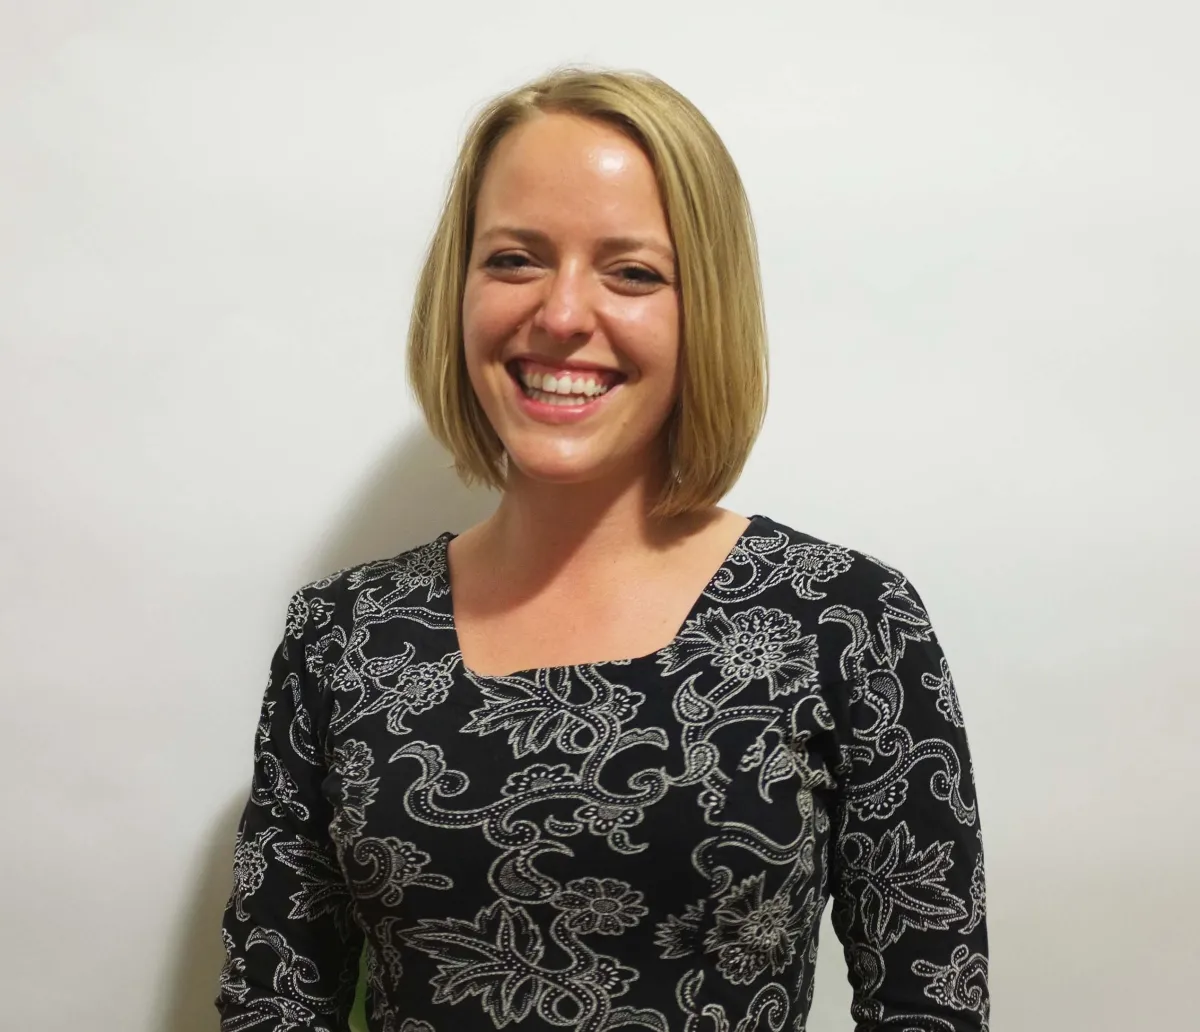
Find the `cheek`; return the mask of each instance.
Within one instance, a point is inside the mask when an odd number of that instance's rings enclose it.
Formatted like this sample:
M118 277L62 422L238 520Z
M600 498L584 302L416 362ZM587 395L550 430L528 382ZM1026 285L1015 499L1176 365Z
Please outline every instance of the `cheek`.
M478 343L485 334L486 316L486 307L480 305L479 289L472 287L469 280L464 291L461 310L463 338L468 360L478 351Z
M673 377L678 366L680 346L680 320L677 302L672 298L656 296L639 305L625 307L614 322L614 329L627 355L644 374L652 374L658 377Z
M521 322L523 310L521 292L509 285L492 282L474 283L468 280L463 297L462 307L463 335L468 354L485 352L511 335Z

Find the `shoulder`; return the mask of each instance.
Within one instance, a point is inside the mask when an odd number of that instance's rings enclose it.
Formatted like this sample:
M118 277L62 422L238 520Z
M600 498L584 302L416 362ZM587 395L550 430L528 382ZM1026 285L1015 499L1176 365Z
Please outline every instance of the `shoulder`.
M766 516L754 516L738 548L744 561L762 566L771 583L790 589L800 601L822 602L825 608L842 605L870 611L882 610L905 595L915 599L916 593L907 575L895 565L865 551L814 536Z
M875 689L895 701L894 682L902 670L907 677L918 671L948 680L942 661L941 648L922 598L906 574L895 565L859 549L821 539L765 517L757 517L740 545L745 566L738 576L758 603L786 612L799 626L796 633L810 635L820 679L831 685L875 678Z
M911 646L924 647L937 641L925 603L907 574L895 565L865 551L822 539L760 515L751 525L732 559L729 592L747 598L758 595L762 602L788 612L820 637L824 647L840 653L839 671L844 678L852 666L861 673L863 663L894 668Z
M426 603L449 595L449 579L445 548L452 534L445 532L432 540L409 548L391 557L375 559L348 566L304 585L295 590L289 603L289 628L297 621L306 622L311 620L319 629L340 613L352 614L357 599L364 594L373 594L381 590L391 597L419 596Z

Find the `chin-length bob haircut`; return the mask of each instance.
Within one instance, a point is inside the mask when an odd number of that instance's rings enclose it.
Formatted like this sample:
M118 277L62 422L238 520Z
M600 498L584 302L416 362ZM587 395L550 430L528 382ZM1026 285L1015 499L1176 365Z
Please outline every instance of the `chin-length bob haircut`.
M473 240L475 204L488 160L501 137L513 127L541 114L562 113L599 120L618 129L641 147L654 169L676 257L681 310L680 395L666 426L671 473L651 511L665 518L715 505L736 482L763 421L767 395L766 336L756 242L748 201L734 162L714 128L692 103L664 82L648 74L569 68L558 70L494 99L478 114L467 131L416 289L408 340L408 378L432 433L451 453L459 475L503 490L506 467L504 448L477 399L468 378L463 345L462 299Z

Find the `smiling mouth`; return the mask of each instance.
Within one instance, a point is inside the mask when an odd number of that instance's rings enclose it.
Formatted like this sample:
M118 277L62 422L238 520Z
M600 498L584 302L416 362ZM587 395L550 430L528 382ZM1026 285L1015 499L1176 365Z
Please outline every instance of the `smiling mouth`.
M517 360L505 366L510 376L527 398L547 405L575 408L585 406L606 394L626 378L621 374L604 370L588 370L550 369Z

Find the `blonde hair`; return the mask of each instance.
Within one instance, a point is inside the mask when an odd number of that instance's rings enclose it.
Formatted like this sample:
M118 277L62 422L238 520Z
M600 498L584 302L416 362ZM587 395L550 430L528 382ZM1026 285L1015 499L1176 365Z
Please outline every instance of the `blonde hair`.
M539 114L562 113L600 120L619 129L642 148L654 168L676 256L681 309L681 395L668 420L667 433L672 473L652 509L656 516L669 516L714 506L736 482L762 424L767 400L766 334L755 236L748 202L733 160L715 130L693 104L666 83L648 74L568 68L556 71L494 99L474 119L462 144L445 203L418 281L408 335L408 378L432 433L450 452L462 479L502 489L505 481L505 453L468 380L463 347L462 300L473 237L475 204L486 165L499 139L513 127Z

